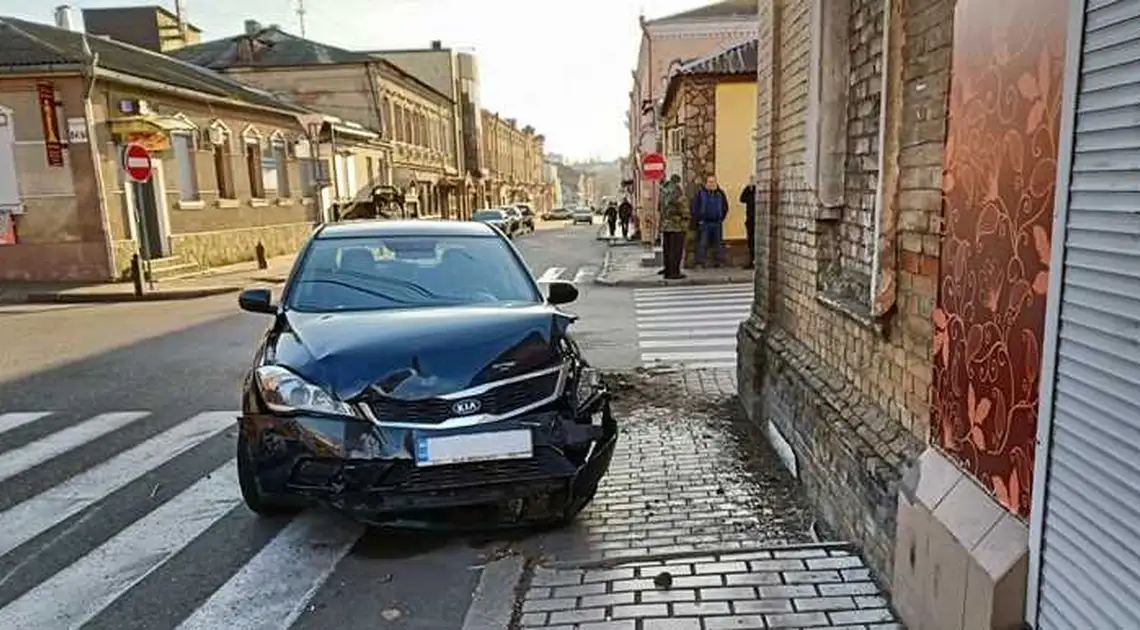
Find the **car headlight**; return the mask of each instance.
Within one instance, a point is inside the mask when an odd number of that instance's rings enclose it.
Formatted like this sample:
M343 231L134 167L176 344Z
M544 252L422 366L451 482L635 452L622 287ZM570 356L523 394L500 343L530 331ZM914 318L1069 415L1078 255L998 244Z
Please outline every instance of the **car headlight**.
M592 397L601 387L601 381L600 374L596 369L590 368L583 368L579 371L577 380L575 384L574 397L576 405L582 405Z
M255 372L256 379L263 401L274 412L286 412L307 411L320 413L355 416L351 406L335 398L323 389L307 381L289 370L279 366L270 365L258 368Z

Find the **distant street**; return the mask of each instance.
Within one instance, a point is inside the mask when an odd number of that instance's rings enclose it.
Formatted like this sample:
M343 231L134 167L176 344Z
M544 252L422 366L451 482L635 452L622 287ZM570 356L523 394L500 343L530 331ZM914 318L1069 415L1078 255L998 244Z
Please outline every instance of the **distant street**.
M68 306L0 306L5 343L0 368L0 628L60 628L88 618L92 628L136 629L173 627L197 609L203 627L256 627L257 620L280 622L281 614L313 587L320 585L296 628L370 628L399 616L401 628L459 628L484 561L501 542L373 532L325 515L315 520L259 521L241 504L232 478L238 386L267 320L238 311L234 295L180 302ZM515 240L537 277L582 281L582 298L570 308L583 316L581 341L604 365L627 368L637 362L628 290L587 286L600 267L605 248L593 227L579 226L538 231ZM247 597L258 606L229 607Z

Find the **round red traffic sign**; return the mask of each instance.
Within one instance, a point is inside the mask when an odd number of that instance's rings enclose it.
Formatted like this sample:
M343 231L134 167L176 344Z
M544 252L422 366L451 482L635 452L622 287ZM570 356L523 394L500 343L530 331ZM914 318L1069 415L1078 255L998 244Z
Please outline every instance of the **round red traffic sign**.
M127 145L123 151L122 160L123 167L128 177L133 181L141 183L149 180L152 174L153 164L150 154L147 148L139 144L132 143Z
M664 156L655 152L644 156L642 160L642 175L644 179L654 181L659 180L664 178L666 169Z

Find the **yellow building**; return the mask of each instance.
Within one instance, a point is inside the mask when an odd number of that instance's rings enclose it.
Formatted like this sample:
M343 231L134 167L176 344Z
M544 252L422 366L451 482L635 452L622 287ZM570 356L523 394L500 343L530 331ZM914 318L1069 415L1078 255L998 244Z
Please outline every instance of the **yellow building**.
M724 236L733 264L746 262L748 254L745 227L745 205L738 200L754 171L754 132L756 121L757 40L751 40L715 54L685 62L675 63L671 70L662 104L658 134L662 139L668 174L680 173L686 196L690 199L704 183L707 175L713 174L728 197L730 210L724 225Z
M483 151L485 162L483 185L483 206L488 207L513 203L530 203L536 211L548 210L548 185L544 180L543 171L545 138L530 126L519 128L515 119L506 119L487 110L482 110Z
M250 20L243 34L186 47L170 54L180 60L228 74L239 80L288 97L295 102L347 120L360 120L370 131L379 132L381 141L391 152L375 160L375 176L343 182L350 188L342 193L349 199L367 195L366 184L376 179L383 185L392 185L402 194L405 208L409 216L459 218L463 187L456 136L455 105L452 99L391 62L367 53L346 50L298 37L273 26L264 27Z

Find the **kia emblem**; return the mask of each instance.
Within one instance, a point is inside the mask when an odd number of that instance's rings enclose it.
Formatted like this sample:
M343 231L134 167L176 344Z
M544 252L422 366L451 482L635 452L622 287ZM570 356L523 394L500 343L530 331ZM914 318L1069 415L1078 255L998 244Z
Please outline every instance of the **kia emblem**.
M456 401L452 406L452 411L456 414L462 416L474 414L481 409L481 401L473 398Z

